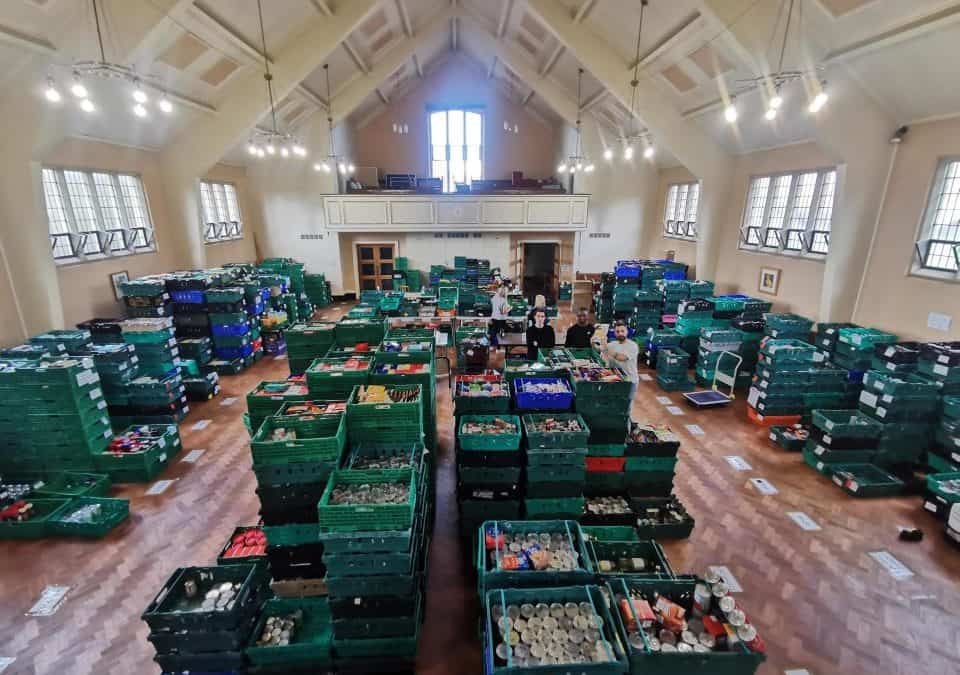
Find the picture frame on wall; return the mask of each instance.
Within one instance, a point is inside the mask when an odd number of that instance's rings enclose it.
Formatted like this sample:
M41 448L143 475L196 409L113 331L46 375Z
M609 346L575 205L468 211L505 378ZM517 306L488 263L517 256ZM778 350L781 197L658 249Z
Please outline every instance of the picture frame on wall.
M761 267L759 274L758 292L774 296L778 294L780 279L782 270L778 268L768 267Z
M113 289L116 301L121 301L123 297L121 286L122 283L129 281L129 276L128 271L121 271L110 274L110 279Z

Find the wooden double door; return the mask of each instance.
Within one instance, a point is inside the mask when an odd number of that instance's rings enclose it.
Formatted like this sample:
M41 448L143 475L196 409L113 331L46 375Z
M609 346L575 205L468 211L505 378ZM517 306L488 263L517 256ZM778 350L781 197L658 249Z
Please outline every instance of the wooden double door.
M385 291L394 290L393 282L394 264L396 253L396 243L365 243L356 245L356 256L358 268L358 278L361 290L381 290Z

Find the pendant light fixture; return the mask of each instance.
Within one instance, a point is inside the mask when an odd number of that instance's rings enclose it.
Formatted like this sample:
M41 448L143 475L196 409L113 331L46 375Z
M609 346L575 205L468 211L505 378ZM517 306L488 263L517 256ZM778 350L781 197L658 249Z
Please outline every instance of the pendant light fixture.
M635 52L633 76L630 85L632 89L631 95L630 114L628 125L630 132L623 139L623 159L628 162L632 161L635 153L635 144L643 146L643 158L650 160L655 156L655 150L650 133L637 128L636 106L637 90L639 83L640 51L644 16L644 10L648 4L648 0L641 0L640 17Z
M101 25L98 0L91 0L99 51L99 60L74 61L69 67L70 71L69 91L80 109L87 114L96 112L97 108L90 96L90 92L86 84L91 78L120 79L129 83L133 100L130 110L137 118L148 118L150 113L149 103L151 98L147 91L151 92L156 99L157 108L164 114L171 114L174 109L163 87L157 84L152 76L137 73L133 66L107 61ZM47 76L44 94L47 101L53 104L60 104L63 100L56 80L52 74Z
M247 146L248 153L255 158L262 158L268 155L283 158L302 158L307 156L308 152L295 135L279 131L272 81L273 77L271 72L266 44L262 7L262 0L257 0L258 17L261 36L261 44L264 61L264 79L266 83L272 125L270 129L266 131L256 128L251 133Z
M327 98L327 112L329 152L323 162L313 164L314 170L329 173L335 169L340 176L347 178L353 175L355 167L347 158L338 156L336 152L333 128L332 103L329 69L329 64L324 64ZM405 134L407 125L402 125ZM338 190L339 188L339 177L338 179Z
M733 125L738 119L736 100L737 96L760 89L766 92L767 98L764 116L767 121L775 121L784 102L784 90L796 82L808 82L809 97L807 109L810 114L817 114L827 103L826 81L819 76L822 66L817 66L808 70L784 70L784 59L796 7L799 41L803 45L803 25L802 14L803 0L782 0L771 34L768 50L773 45L781 19L786 8L786 19L779 51L778 63L776 71L762 74L756 77L737 80L737 85L724 109L725 120Z
M578 68L577 98L576 141L575 152L568 157L566 161L557 166L557 170L559 174L567 173L571 174L570 189L572 193L573 180L572 177L576 172L581 171L588 173L592 173L595 168L594 164L586 155L582 143L582 121L581 117L582 109L582 77L584 72L583 68Z

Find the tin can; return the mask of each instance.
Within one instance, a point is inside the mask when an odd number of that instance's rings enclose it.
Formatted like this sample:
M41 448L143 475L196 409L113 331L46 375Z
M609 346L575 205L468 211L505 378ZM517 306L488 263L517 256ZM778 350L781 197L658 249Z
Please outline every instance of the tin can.
M695 613L703 615L709 613L711 605L712 597L710 588L706 584L696 583L694 590L693 606Z

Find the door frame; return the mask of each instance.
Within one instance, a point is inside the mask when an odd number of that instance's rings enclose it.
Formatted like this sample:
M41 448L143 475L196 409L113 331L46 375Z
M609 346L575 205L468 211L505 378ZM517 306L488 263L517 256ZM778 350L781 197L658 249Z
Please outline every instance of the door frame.
M351 243L353 251L355 292L359 299L360 291L360 280L358 246L383 245L394 245L394 259L400 255L400 244L399 240L392 240L380 238L375 239L369 239L353 240Z
M519 267L518 271L517 278L522 280L525 266L524 244L552 244L556 245L556 252L555 265L557 272L555 280L559 289L562 266L563 252L563 241L555 239L522 239L518 241L518 258L517 262Z

